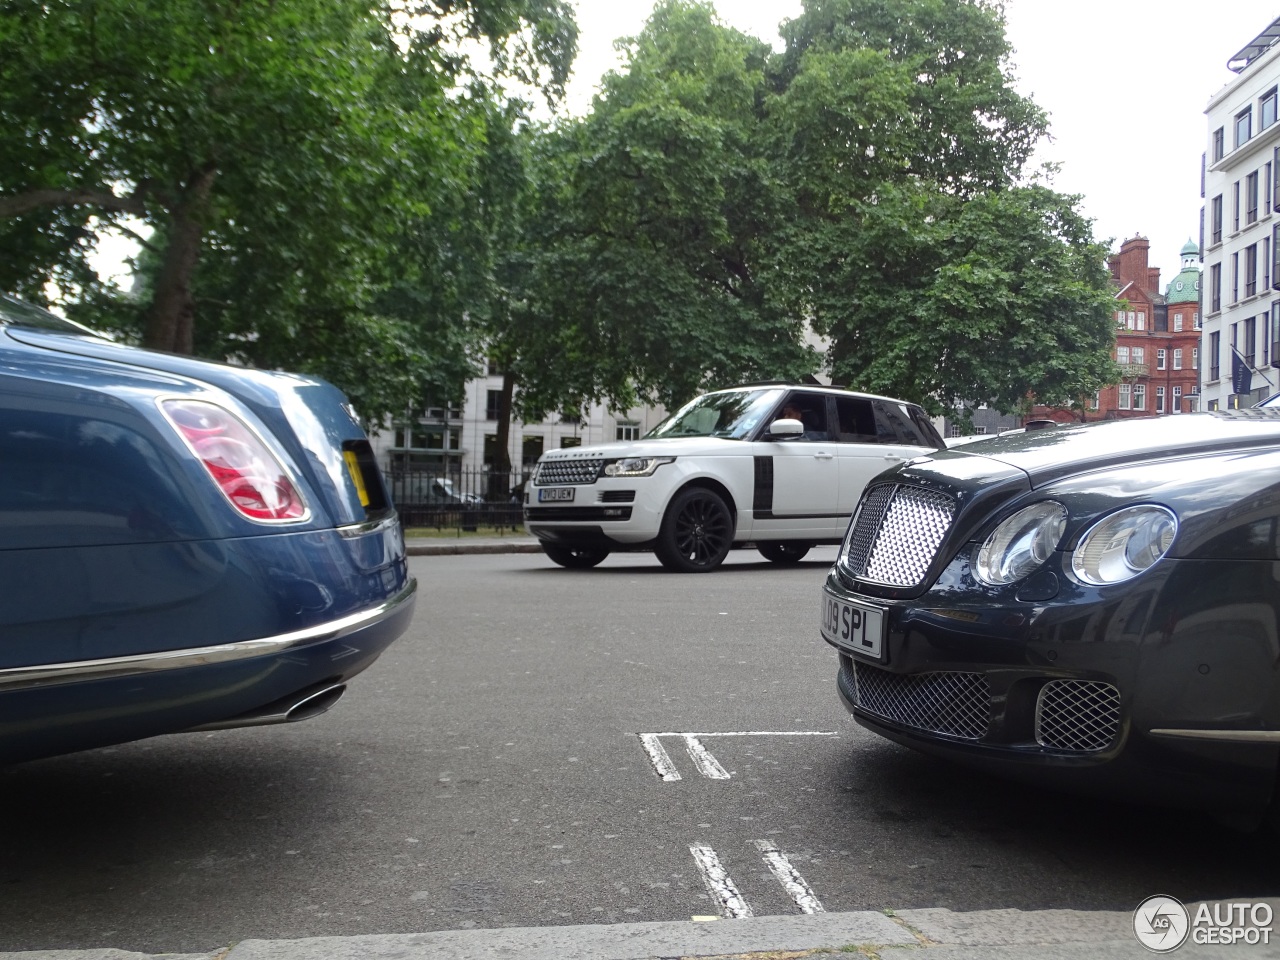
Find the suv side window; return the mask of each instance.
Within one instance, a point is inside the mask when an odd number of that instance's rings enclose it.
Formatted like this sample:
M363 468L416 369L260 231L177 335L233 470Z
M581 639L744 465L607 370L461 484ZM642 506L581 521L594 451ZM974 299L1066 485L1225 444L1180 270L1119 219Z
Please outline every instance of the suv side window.
M877 438L876 419L871 400L853 397L837 397L835 402L838 427L836 438L839 443L873 443L882 442Z
M794 392L789 394L776 418L784 418L799 419L805 427L804 434L794 439L808 441L828 441L831 435L828 429L827 400L825 395Z
M877 442L884 444L900 444L920 446L933 446L931 440L923 434L912 420L905 405L881 400L873 401Z

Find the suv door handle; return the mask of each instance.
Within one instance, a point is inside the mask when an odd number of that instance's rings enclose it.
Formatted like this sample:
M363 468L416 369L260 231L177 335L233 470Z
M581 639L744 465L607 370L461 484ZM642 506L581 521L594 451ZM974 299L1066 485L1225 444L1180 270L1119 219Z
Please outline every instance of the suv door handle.
M827 452L818 452L813 455L815 459L824 460L829 460L834 459L834 454Z

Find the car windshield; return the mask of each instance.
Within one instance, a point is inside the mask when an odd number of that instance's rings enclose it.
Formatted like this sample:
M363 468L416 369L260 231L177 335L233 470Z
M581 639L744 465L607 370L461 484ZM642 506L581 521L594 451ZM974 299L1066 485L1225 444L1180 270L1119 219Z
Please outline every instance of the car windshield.
M89 328L57 316L45 310L15 299L4 294L0 294L0 324L35 328L63 333L69 333L85 335L102 336Z
M646 439L678 437L717 437L731 439L742 439L752 432L781 397L784 391L780 389L744 389L717 392L697 398L666 419L646 435Z

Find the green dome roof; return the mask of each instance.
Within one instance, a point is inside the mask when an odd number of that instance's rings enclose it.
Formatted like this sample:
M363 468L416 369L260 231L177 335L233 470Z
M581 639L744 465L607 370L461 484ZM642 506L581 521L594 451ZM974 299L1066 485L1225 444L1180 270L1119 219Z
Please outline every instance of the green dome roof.
M1181 256L1185 257L1189 255L1199 255L1199 245L1190 239L1181 250Z

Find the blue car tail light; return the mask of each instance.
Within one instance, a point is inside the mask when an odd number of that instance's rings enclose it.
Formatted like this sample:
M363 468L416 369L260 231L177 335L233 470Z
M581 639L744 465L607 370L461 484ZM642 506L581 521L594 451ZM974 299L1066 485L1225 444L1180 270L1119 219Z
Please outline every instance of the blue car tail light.
M160 408L232 506L245 517L259 522L288 522L304 520L310 515L305 501L281 462L249 427L233 414L217 405L206 401L179 399L167 399L160 402Z

